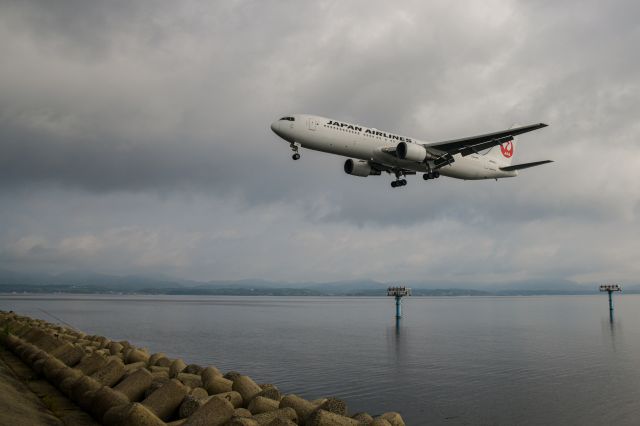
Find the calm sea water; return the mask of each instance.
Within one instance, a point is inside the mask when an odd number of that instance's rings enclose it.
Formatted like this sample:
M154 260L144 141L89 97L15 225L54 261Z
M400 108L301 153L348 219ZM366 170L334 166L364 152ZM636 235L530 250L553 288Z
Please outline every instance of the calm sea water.
M367 411L373 414L391 410L400 411L409 425L443 424L448 425L640 425L640 295L622 295L615 298L615 316L610 319L606 296L406 298L403 304L405 317L397 325L394 316L394 301L390 298L245 297L105 296L42 296L0 295L0 309L71 325L83 331L122 340L201 365L215 365L224 371L237 370L263 383L273 383L286 393L295 393L310 399L332 395L345 399L351 412Z

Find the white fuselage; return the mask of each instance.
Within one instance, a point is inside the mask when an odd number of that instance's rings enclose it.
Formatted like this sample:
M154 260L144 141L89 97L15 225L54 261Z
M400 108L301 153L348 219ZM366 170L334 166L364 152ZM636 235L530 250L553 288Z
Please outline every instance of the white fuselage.
M273 123L271 127L276 134L290 143L294 143L304 148L382 164L418 172L429 172L429 163L403 160L392 153L384 151L384 148L391 148L396 146L401 142L423 144L428 143L417 139L358 125L348 123L314 115L297 114L290 116L294 120L279 120ZM454 155L455 162L438 169L441 175L455 178L468 180L485 179L494 179L517 176L517 171L504 171L499 169L503 164L499 157L474 153L463 157L459 154Z

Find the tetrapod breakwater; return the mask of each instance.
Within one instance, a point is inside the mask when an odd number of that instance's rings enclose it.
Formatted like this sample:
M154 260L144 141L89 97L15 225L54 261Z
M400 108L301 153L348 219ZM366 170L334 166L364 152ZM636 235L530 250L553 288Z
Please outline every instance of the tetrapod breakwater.
M46 380L60 394L55 398L43 392L36 392L53 415L63 416L72 411L53 406L66 398L74 404L81 415L67 415L62 424L95 424L133 426L179 425L190 426L284 426L288 425L319 426L405 426L400 413L388 412L377 415L349 412L345 401L331 397L308 400L293 394L283 394L275 384L259 384L246 375L233 371L224 373L214 366L202 366L171 358L163 353L150 353L144 348L137 347L126 341L114 341L102 336L89 335L69 327L0 310L0 343L31 370L34 377ZM19 413L16 409L16 424L20 424Z

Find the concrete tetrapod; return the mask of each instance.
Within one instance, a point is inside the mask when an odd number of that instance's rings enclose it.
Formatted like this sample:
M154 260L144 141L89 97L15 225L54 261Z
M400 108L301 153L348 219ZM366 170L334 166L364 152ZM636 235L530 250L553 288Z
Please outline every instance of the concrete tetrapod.
M393 426L405 426L405 424L400 414L396 412L385 412L387 413L383 413L380 417L386 420Z
M185 369L187 365L186 364L182 359L176 359L171 363L170 367L169 374L171 378L174 378Z
M298 417L295 410L289 407L285 408L280 408L280 409L263 413L253 416L253 419L257 421L261 425L267 425L277 418L280 418L290 420L298 424Z
M92 399L92 402L89 410L93 417L101 422L105 413L112 408L115 407L129 404L129 399L122 393L114 390L107 386L105 386L96 391Z
M255 396L263 390L248 376L241 375L236 377L233 381L232 390L237 392L241 395L244 402L245 406L248 405L251 400Z
M118 342L114 342L112 341L107 347L112 355L115 355L123 352L124 346Z
M87 409L91 403L91 399L84 395L91 391L96 391L102 387L102 384L98 382L92 378L88 376L81 376L76 382L71 385L70 394L71 397L76 403L78 405L84 409Z
M221 373L217 368L212 366L208 366L201 371L200 374L203 384L205 385L211 380L217 377L222 377Z
M101 355L94 353L90 353L92 354L85 355L81 360L79 364L74 367L86 375L90 375L94 373L103 367L107 364L107 359Z
M347 416L347 407L345 402L341 400L336 398L330 397L323 403L317 408L343 416Z
M235 408L233 416L236 417L242 417L251 418L252 416L252 414L248 409L244 408Z
M167 358L167 356L165 353L159 352L160 353L155 353L150 356L148 361L148 365L151 366L155 366L158 360L162 358Z
M208 402L208 397L204 399L198 398L191 395L187 395L183 400L179 408L178 413L178 417L181 419L187 418L197 411L201 406Z
M232 381L219 376L220 377L214 377L204 382L203 386L207 391L211 395L217 394L219 393L232 391L233 385Z
M60 346L49 354L55 357L68 366L72 367L78 363L84 355L82 348L78 347L64 341Z
M66 367L55 371L52 376L51 380L54 385L60 389L61 387L61 383L66 379L71 378L74 380L80 379L79 378L84 375L79 371L70 367Z
M39 352L29 354L28 358L22 361L31 366L32 370L38 374L44 374L44 364L50 359L56 359L43 351L37 351Z
M153 380L150 386L146 389L144 394L144 398L147 398L149 396L158 389L172 380L167 377L163 377L161 378L155 377L154 373L152 373L153 379Z
M251 418L239 417L233 417L227 424L226 426L261 426L259 422Z
M188 394L188 389L178 381L173 379L162 386L149 395L149 396L141 402L146 407L159 418L165 421L169 419L178 408L184 398Z
M50 334L40 329L32 328L33 332L24 340L26 340L41 349L48 353L52 352L59 345L59 341L54 337Z
M280 401L283 397L279 390L277 388L273 387L274 388L270 388L264 389L259 393L255 397L260 396L278 401Z
M327 411L319 409L313 413L306 419L305 424L307 426L360 426L360 422L356 420Z
M317 408L314 404L294 394L290 394L283 397L279 405L280 408L285 408L289 407L295 410L299 419L303 421L313 413Z
M239 393L232 391L202 398L196 398L190 395L186 396L183 400L179 408L179 418L187 418L195 412L202 406L209 402L213 398L221 398L226 400L231 403L234 408L240 408L242 405L242 399ZM247 411L249 413L249 417L251 416L251 412Z
M376 417L369 425L370 426L391 426L391 424L386 420L380 417Z
M145 390L151 386L152 380L152 375L147 369L139 369L131 374L115 386L114 390L118 391L125 395L130 401L138 401L143 398Z
M372 416L369 414L365 412L360 412L352 416L352 420L353 419L360 422L361 424L368 425L374 420Z
M67 365L56 358L51 356L44 362L41 369L42 373L50 382L54 382L55 373L61 369L68 368Z
M287 419L277 418L268 424L268 426L297 426L297 424L292 421Z
M0 342L12 351L15 351L15 348L20 344L21 340L21 339L17 337L13 334L0 334Z
M113 358L102 368L90 376L103 385L108 386L112 386L116 384L123 377L125 373L125 368L123 362L117 358Z
M138 370L142 368L146 368L147 366L145 362L141 361L139 362L125 364L125 373L129 373Z
M259 396L255 396L248 405L248 410L253 414L258 414L266 412L275 410L279 408L279 401Z
M202 370L203 372L203 367L200 366L196 364L189 364L183 371L184 373L201 375Z
M197 399L204 399L208 397L208 393L205 388L199 387L195 387L197 388L193 388L190 392L189 395Z
M229 371L222 376L225 378L233 381L237 378L242 375L242 374L236 371Z
M103 418L103 423L108 426L164 426L167 424L160 419L146 407L139 403L131 403L131 404L115 407L106 412Z
M242 397L238 392L234 391L229 391L231 392L226 392L217 394L212 396L213 397L217 397L225 399L231 403L234 407L235 408L239 408L244 406L245 405Z
M177 374L176 378L184 384L192 388L202 387L202 380L200 375L181 372Z
M212 397L209 401L198 409L194 414L190 416L184 424L184 426L221 426L227 423L233 415L234 409L231 403L224 399L216 397Z
M27 342L25 342L19 346L18 351L20 358L28 364L32 366L35 361L36 356L41 353L47 353L35 345Z
M58 388L63 394L70 398L71 396L72 390L74 386L80 379L80 378L85 377L82 373L75 370L78 373L71 374L60 381Z
M141 350L137 349L132 349L134 350L131 350L126 358L126 363L129 364L141 362L145 362L145 366L149 360L150 356L145 352Z
M161 357L156 361L154 365L160 367L169 367L172 365L172 361L169 358L165 357Z

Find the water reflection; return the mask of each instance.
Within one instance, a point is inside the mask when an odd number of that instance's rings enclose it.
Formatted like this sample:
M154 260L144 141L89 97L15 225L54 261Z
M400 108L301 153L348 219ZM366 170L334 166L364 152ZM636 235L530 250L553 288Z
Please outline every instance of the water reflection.
M403 359L406 352L406 343L403 338L406 331L402 325L402 318L394 318L394 325L387 328L387 340L391 350L395 353L396 362L397 362Z
M616 352L616 333L619 333L621 329L621 325L619 321L616 321L615 317L614 310L609 310L609 315L607 320L603 318L602 323L603 336L610 340L610 343L613 351Z

